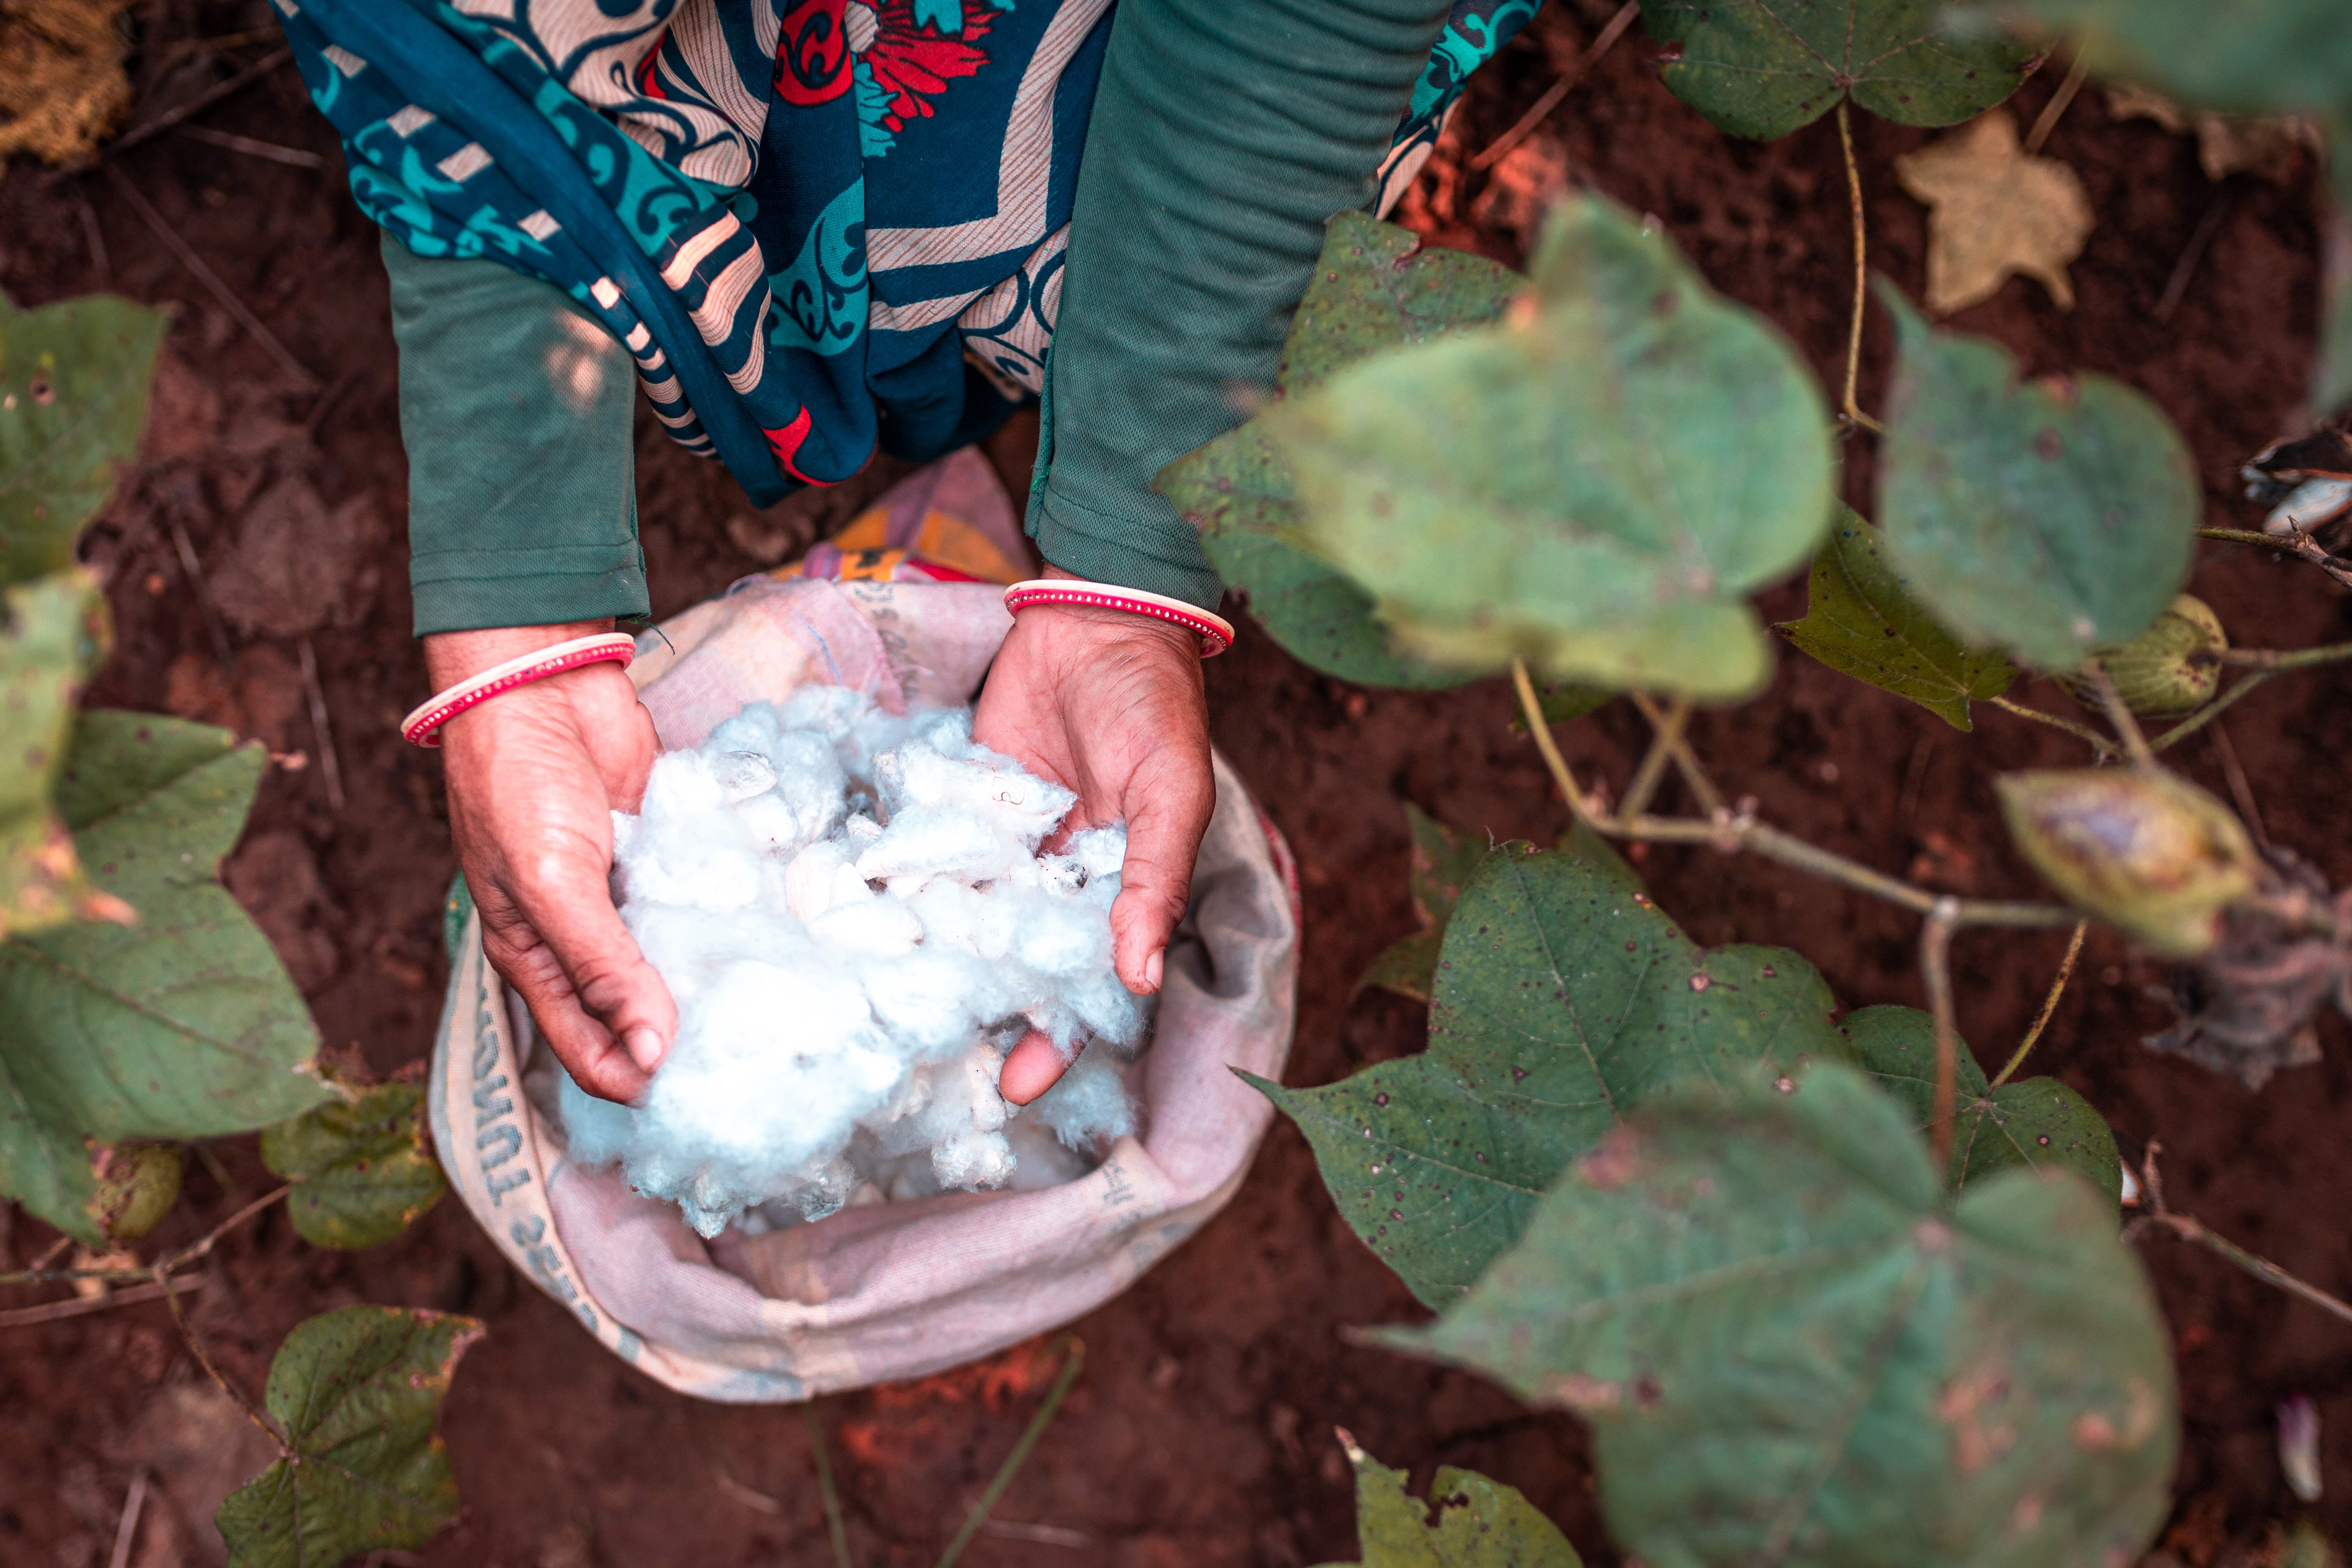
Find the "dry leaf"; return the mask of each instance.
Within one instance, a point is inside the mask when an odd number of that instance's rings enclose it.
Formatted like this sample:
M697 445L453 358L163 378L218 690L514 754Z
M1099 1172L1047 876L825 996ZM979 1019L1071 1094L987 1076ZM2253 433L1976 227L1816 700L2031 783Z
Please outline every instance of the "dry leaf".
M2235 173L2247 172L2278 184L2293 179L2305 151L2317 152L2322 143L2315 122L2303 116L2240 117L2203 110L2190 113L2164 97L2132 84L2112 84L2105 92L2110 118L2119 121L2143 117L2175 133L2195 131L2200 164L2210 180L2218 182Z
M1944 315L1990 298L2012 272L2039 279L2062 309L2071 309L2074 299L2065 265L2079 256L2094 222L2086 195L2074 172L2056 160L2023 153L2013 121L2006 110L1992 110L1948 137L1895 161L1896 174L1907 192L1929 206L1926 300L1930 310Z
M93 151L131 102L131 89L121 64L125 45L115 20L131 0L0 0L0 159L27 152L54 165L71 162Z

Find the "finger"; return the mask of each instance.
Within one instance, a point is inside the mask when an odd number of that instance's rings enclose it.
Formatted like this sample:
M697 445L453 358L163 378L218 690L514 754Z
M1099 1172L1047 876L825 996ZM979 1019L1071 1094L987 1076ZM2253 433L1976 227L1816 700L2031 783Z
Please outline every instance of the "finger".
M508 881L508 890L569 982L581 1005L620 1042L637 1067L649 1073L662 1058L677 1030L677 1008L665 984L644 956L614 907L608 885L609 869L600 847L583 843L552 848L516 869Z
M1165 949L1187 907L1192 874L1213 805L1213 786L1204 752L1201 756L1168 755L1166 763L1139 776L1126 804L1129 838L1121 875L1121 889L1110 912L1115 966L1123 984L1134 994L1155 994L1163 980Z
M505 931L484 926L484 955L526 1005L543 1038L576 1083L592 1095L628 1104L641 1097L650 1079L604 1026L587 1014L555 956L518 917Z
M1009 1052L1000 1073L999 1090L1003 1099L1015 1105L1024 1106L1038 1099L1060 1079L1071 1063L1043 1031L1032 1029Z

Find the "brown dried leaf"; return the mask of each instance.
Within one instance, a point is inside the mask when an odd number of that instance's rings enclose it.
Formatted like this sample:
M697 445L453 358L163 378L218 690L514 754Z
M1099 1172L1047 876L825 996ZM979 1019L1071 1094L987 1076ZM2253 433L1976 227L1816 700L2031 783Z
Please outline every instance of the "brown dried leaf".
M130 8L130 0L17 0L0 11L0 158L26 152L54 165L71 162L92 153L131 103L131 88L122 68L125 40L117 25L117 16Z
M2116 83L2106 89L2109 118L2119 121L2146 117L2175 134L2195 132L2201 166L2210 180L2217 182L2243 171L2277 184L2291 181L2305 152L2316 153L2322 144L2316 123L2304 116L2232 116L2208 110L2188 111L2163 96L2130 84Z
M2058 161L2022 153L2012 116L1997 108L1951 135L1895 162L1897 175L1907 192L1930 207L1926 301L1932 311L1944 315L1990 298L2013 272L2040 280L2061 309L2072 309L2074 294L2065 266L2079 255L2095 223L2084 187L2072 170Z

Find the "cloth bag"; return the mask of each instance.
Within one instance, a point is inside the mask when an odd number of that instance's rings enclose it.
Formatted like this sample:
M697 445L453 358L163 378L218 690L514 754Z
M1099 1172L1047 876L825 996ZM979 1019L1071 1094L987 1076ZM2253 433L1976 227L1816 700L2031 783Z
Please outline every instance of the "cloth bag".
M1012 1188L854 1205L824 1219L751 1235L739 1226L706 1244L673 1205L635 1194L621 1172L571 1163L554 1107L552 1056L482 954L478 917L462 895L451 900L451 977L430 1075L430 1125L453 1188L504 1253L607 1348L677 1391L724 1402L782 1402L928 1373L981 1357L1077 1318L1127 1288L1232 1198L1272 1117L1272 1107L1230 1068L1279 1079L1292 1040L1299 920L1296 873L1286 847L1221 756L1214 759L1215 811L1200 851L1190 910L1171 946L1150 1042L1128 1072L1140 1126L1090 1166L1045 1138L1027 1138ZM835 551L834 577L813 576L819 559L744 582L643 635L632 675L667 749L692 746L749 700L781 699L806 681L861 687L890 708L967 703L1010 626L998 586L907 552L896 563Z

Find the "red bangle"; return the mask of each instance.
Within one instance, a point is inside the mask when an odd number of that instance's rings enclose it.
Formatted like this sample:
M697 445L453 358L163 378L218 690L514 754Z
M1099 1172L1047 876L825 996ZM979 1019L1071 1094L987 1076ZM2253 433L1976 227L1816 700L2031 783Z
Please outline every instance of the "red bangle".
M400 725L403 739L426 748L438 747L437 731L456 716L489 699L545 678L594 663L618 661L625 667L635 658L635 640L625 633L605 633L568 640L492 667L437 694L408 714Z
M1140 615L1183 627L1199 637L1201 658L1212 658L1227 650L1235 639L1233 625L1219 616L1182 601L1136 589L1075 579L1037 579L1016 583L1006 589L1003 597L1006 609L1017 616L1023 609L1045 605L1071 605L1113 609Z

